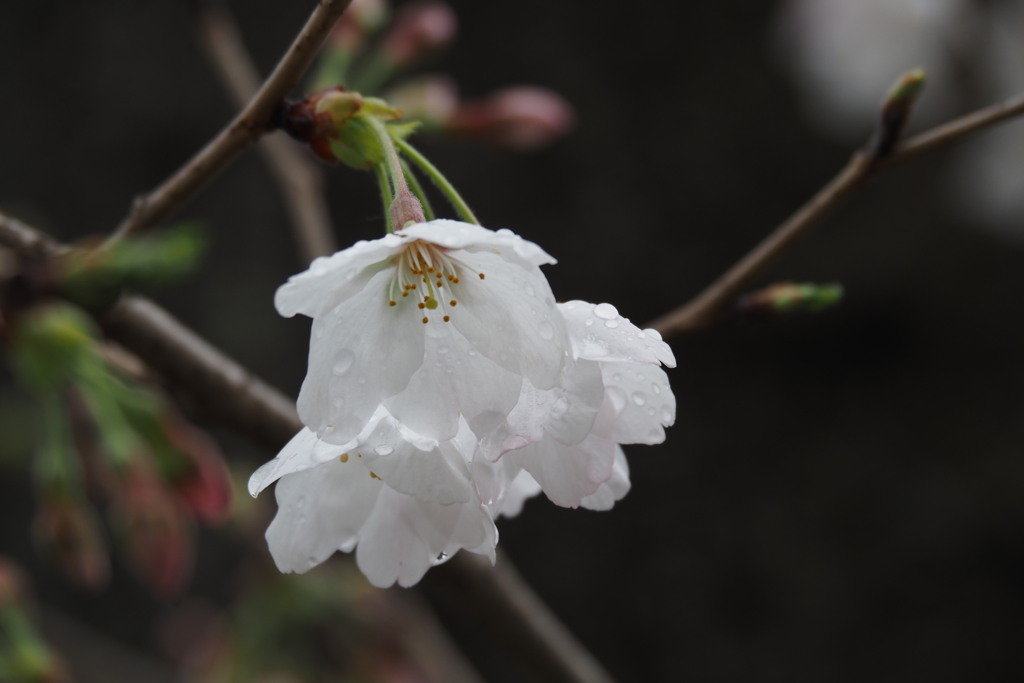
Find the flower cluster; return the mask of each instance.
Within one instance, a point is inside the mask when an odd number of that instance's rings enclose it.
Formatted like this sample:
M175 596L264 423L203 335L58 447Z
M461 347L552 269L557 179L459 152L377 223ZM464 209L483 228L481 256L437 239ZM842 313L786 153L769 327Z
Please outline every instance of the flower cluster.
M628 467L619 443L659 443L674 420L675 400L661 365L674 366L673 353L654 330L639 330L608 304L556 303L539 265L555 263L540 247L506 230L495 231L446 219L411 225L372 242L363 242L314 263L279 289L275 302L282 315L308 314L313 320L308 371L297 404L305 428L250 478L250 491L254 496L277 479L278 514L266 533L271 552L280 570L304 572L338 551L355 551L358 565L375 586L413 585L432 567L461 549L494 558L497 516L517 514L525 499L542 491L559 506L610 509L629 489Z

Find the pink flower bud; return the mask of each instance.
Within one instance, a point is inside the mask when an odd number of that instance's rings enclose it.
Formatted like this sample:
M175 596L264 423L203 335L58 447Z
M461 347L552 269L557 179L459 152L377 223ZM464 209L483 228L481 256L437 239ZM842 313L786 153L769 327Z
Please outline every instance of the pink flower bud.
M168 598L180 594L191 573L192 561L191 528L182 510L145 461L136 458L122 478L119 486L113 493L112 512L126 545L129 559L140 576L158 596Z
M574 125L574 113L568 102L554 91L532 86L519 86L499 90L484 100L464 102L449 120L448 129L455 133L487 141L511 150L523 152L535 150L550 144L567 133Z
M63 495L44 498L33 522L33 534L37 543L46 554L53 558L64 574L75 584L91 589L99 589L108 583L110 571L109 559L94 511L86 503L75 501Z
M363 45L368 37L378 30L384 23L388 14L388 9L384 0L353 0L336 25L329 39L329 47L351 53L358 51Z
M383 41L381 49L384 56L393 64L397 66L408 65L441 48L448 44L454 39L457 29L457 20L454 12L446 3L427 1L406 5L398 12L395 22Z
M170 483L177 497L198 521L205 523L219 523L225 519L230 509L233 491L229 471L217 446L206 434L177 415L165 414L163 420L165 432L168 440L181 454L186 461L184 469Z
M458 105L458 93L456 83L448 76L434 74L406 80L388 92L385 98L390 104L402 110L404 119L413 119L418 120L431 127L445 127L457 109Z

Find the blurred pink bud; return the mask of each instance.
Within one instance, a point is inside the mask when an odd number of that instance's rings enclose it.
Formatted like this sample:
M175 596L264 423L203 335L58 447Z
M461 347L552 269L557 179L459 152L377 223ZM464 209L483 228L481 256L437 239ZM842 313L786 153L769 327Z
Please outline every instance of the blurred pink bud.
M393 64L397 66L408 65L445 46L453 40L457 31L457 20L454 12L446 3L427 0L406 5L398 13L391 29L385 37L381 46L382 54Z
M109 581L110 569L108 554L95 513L87 503L75 501L65 496L53 496L44 498L33 522L33 535L41 550L55 561L67 578L79 586L91 589L100 589Z
M352 53L359 50L365 42L367 38L377 31L385 22L388 14L388 7L385 0L353 0L336 25L329 40L330 47Z
M165 432L168 440L182 455L187 461L182 472L170 482L174 492L179 499L198 521L205 523L219 523L225 519L230 509L233 491L230 475L219 448L211 438L179 416L165 413L163 420Z
M574 113L571 106L563 97L548 89L530 86L519 86L499 90L486 99L462 103L448 122L448 129L455 133L487 141L508 149L522 152L531 151L548 145L568 133L574 123Z
M404 119L416 119L431 127L445 127L458 107L458 96L457 87L453 79L444 75L428 75L404 81L388 92L385 98L390 104L402 110Z
M24 589L24 578L18 566L12 561L5 557L0 556L0 604L10 604L18 601Z
M191 574L192 562L191 528L182 510L145 461L136 458L129 466L112 496L112 513L122 534L129 558L137 573L159 597L169 598L180 594Z

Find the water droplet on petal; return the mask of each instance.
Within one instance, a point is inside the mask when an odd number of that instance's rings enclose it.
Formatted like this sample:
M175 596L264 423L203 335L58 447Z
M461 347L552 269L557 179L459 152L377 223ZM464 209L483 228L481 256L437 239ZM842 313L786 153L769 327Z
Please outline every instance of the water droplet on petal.
M615 319L605 320L605 326L610 329L614 329L618 327L618 320Z
M652 417L654 417L656 413L656 412L655 408L651 407L649 407L647 411L648 415Z
M652 383L652 392L656 395L660 395L662 390L659 384L655 383Z
M652 328L648 328L643 331L644 333L658 341L662 340L661 334L656 330Z
M530 285L526 285L525 290L528 296L535 296L536 293L534 288Z
M668 424L674 422L674 412L667 407L662 409L661 415L661 419L663 423Z
M350 351L346 350L342 350L335 356L335 363L332 370L334 375L341 375L348 371L352 366L356 356Z
M591 318L587 318L585 322L585 325L590 326L592 326L594 322L595 321Z
M639 392L634 392L631 397L634 404L638 406L643 406L646 402L646 397L643 393Z
M554 335L554 330L551 324L545 321L541 323L538 327L538 332L541 337L545 340L549 340L553 339Z
M437 353L443 355L448 353L449 351L449 347L445 345L442 345L437 348Z
M599 318L606 320L610 320L618 317L618 311L613 305L606 303L602 303L595 306L593 313Z
M387 456L393 454L394 450L391 446L385 445L378 445L374 449L378 456Z

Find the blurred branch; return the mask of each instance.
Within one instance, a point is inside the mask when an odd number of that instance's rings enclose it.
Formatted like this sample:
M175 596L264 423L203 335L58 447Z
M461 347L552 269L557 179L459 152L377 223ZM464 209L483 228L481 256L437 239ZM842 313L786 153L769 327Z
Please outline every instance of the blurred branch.
M131 210L110 239L115 240L134 231L154 224L166 218L186 202L229 163L250 143L271 130L273 115L288 93L299 81L314 59L320 47L351 0L320 0L313 13L273 72L256 94L230 124L183 166L153 191L136 199Z
M127 297L99 317L107 333L175 383L179 383L227 425L276 451L303 427L296 414L293 402L225 355L151 301L138 297ZM498 569L463 558L463 552L435 571L449 573L451 583L472 592L473 600L488 608L480 611L479 619L506 637L496 640L525 665L543 675L538 680L569 683L605 683L611 680L592 657L504 559ZM0 212L0 244L16 249L39 249L54 255L64 247L20 222Z
M331 229L329 214L322 190L323 181L322 176L309 158L291 141L282 136L270 136L261 141L260 149L285 201L303 259L307 262L316 257L333 253L337 248ZM237 106L245 106L258 90L260 83L259 75L245 47L233 17L222 3L201 2L196 5L197 29L202 47Z
M690 301L682 306L661 316L649 324L667 338L678 337L709 326L714 323L719 313L746 288L794 242L813 227L854 190L873 174L890 168L919 154L959 139L979 130L1024 114L1024 95L1019 95L1002 102L977 111L918 135L897 146L891 154L881 157L862 151L856 152L843 169L805 204L737 263Z

